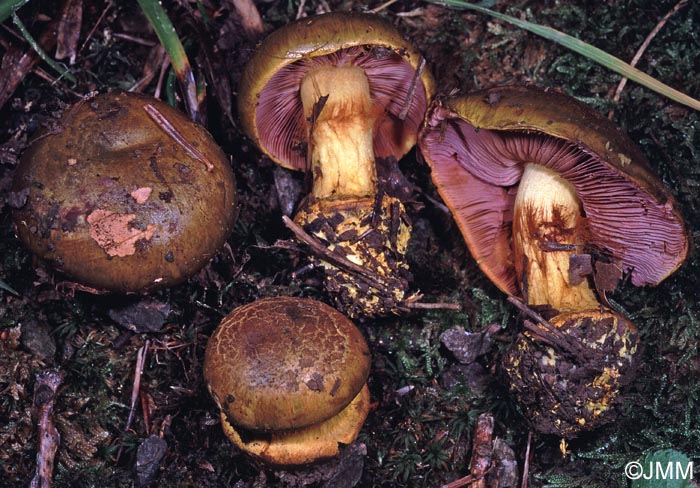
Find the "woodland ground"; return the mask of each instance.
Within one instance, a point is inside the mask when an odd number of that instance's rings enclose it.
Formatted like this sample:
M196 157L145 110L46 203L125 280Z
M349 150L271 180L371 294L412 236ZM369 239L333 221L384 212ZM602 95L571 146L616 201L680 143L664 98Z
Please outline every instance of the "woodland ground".
M206 341L222 317L237 306L261 297L287 295L326 299L313 276L295 281L290 274L303 265L303 256L270 246L278 239L291 237L282 223L272 164L241 134L234 105L230 119L224 110L235 96L237 78L256 41L245 36L231 1L162 2L187 48L198 76L208 76L208 128L232 159L240 200L240 216L226 247L198 276L179 286L152 294L151 301L170 307L161 331L135 334L118 325L119 307L138 299L97 296L56 285L64 279L36 263L15 237L6 196L17 159L28 138L70 104L89 92L132 88L149 68L156 71L153 81L142 83L141 90L153 94L157 83L156 38L135 2L85 1L76 62L69 68L78 82L52 81L55 74L45 63L27 74L0 110L0 279L19 293L0 291L0 486L26 486L33 475L37 438L31 405L36 373L53 367L66 376L54 406L61 439L54 476L55 487L132 486L137 446L152 433L161 436L168 445L152 486L296 486L313 479L315 473L268 470L237 452L222 435L215 406L202 383L201 366ZM361 323L373 353L370 387L375 406L359 438L367 449L360 487L436 486L466 475L475 418L484 411L495 415L495 433L512 447L522 470L529 427L507 395L496 368L501 354L518 334L519 314L475 266L453 221L433 203L439 199L425 166L413 151L401 163L403 172L420 190L410 211L417 231L408 253L415 283L430 301L460 303L462 311L429 311ZM423 53L443 95L510 83L526 83L555 88L590 104L615 120L641 147L657 173L679 201L695 244L700 236L700 114L629 82L617 103L612 96L621 77L550 42L485 16L415 1L399 1L381 10ZM624 464L657 449L672 448L687 454L700 468L700 290L700 260L695 252L678 272L654 289L637 289L625 283L611 297L638 325L645 348L642 365L617 421L569 443L567 456L562 456L558 438L536 435L532 438L529 487L626 487ZM567 32L628 61L675 1L515 1L490 2L492 9ZM642 56L639 68L696 98L700 92L700 2L690 1L667 21ZM460 367L439 341L441 331L457 326L476 331L498 323L493 347L477 361L483 368L475 384L452 380ZM267 31L316 12L368 8L362 1L257 1ZM63 3L32 0L18 14L34 35L40 37ZM149 342L134 420L126 432L137 351ZM0 29L0 53L8 60L10 51L28 49L9 19ZM0 82L10 75L11 67L3 63Z

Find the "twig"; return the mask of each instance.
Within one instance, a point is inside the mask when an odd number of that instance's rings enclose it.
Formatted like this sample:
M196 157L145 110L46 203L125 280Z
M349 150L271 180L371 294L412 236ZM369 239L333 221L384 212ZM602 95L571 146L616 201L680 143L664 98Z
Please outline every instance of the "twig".
M528 437L523 468L523 473L522 477L521 488L527 488L528 484L529 472L529 465L530 455L532 436L532 431L528 431Z
M388 292L388 287L376 279L368 275L366 269L356 264L344 257L334 253L312 236L305 232L302 227L298 225L291 219L285 215L282 218L285 225L294 233L295 237L305 244L310 247L312 252L337 267L353 273L360 279L369 285L379 290Z
M97 29L99 25L105 17L108 11L113 5L112 0L109 0L107 3L100 16L95 23L86 37L83 43L79 49L77 55L79 55L83 51L87 44L94 34Z
M478 418L473 439L472 452L472 456L470 462L470 474L464 477L442 486L442 488L460 488L466 486L470 488L486 488L486 476L492 468L493 437L494 421L493 415L489 413L482 413Z
M301 0L299 4L295 18L297 20L301 19L304 14L304 10L306 2L306 0Z
M35 474L29 485L30 488L51 488L55 455L60 443L60 434L53 423L52 414L57 390L63 381L62 375L56 371L47 371L37 374L36 379L33 403L38 412L38 446L36 460Z
M417 87L420 82L420 77L425 67L426 63L425 58L421 56L408 92L406 98L404 105L401 111L398 115L399 120L404 120L407 116L411 106Z
M540 327L527 321L524 322L524 327L534 335L537 340L559 348L566 352L572 353L577 357L583 354L584 348L576 339L572 339L523 302L519 299L513 296L509 296L507 300L532 319L541 325L551 335L545 335Z
M168 69L170 65L170 58L166 56L161 65L160 71L155 91L154 92L154 97L160 99L160 94L162 89L164 78Z
M113 38L119 39L131 42L148 47L152 47L160 44L157 42L138 37L123 33L112 33Z
M137 400L139 397L141 377L146 358L149 345L149 341L147 339L143 346L139 349L137 353L133 384L132 388L130 410L124 430L125 433L130 429L134 414ZM122 445L117 453L116 461L117 463L121 455L123 446Z
M557 328L550 323L542 316L519 299L513 296L508 296L507 301L513 305L532 319L543 324L548 328L553 329L556 334Z
M397 2L397 0L389 0L369 11L369 13L375 14L387 8L393 4Z
M146 104L143 108L154 122L168 135L184 149L191 156L195 158L204 164L208 172L211 172L214 168L214 166L208 158L185 138L180 131L175 128L169 120L154 106L150 104Z
M455 303L439 302L435 303L429 302L414 302L408 301L400 305L410 309L438 309L461 310L461 306Z
M647 36L637 51L629 64L633 67L635 67L653 39L673 15L683 7L687 2L687 0L680 0L657 24ZM628 78L624 76L620 81L617 87L612 100L616 105L621 98L621 94L627 84ZM612 120L614 113L614 109L611 109L607 117Z
M141 378L146 358L149 345L149 341L147 339L143 346L138 350L137 354L133 385L132 390L130 411L124 431L128 431L132 422L136 404L139 395Z

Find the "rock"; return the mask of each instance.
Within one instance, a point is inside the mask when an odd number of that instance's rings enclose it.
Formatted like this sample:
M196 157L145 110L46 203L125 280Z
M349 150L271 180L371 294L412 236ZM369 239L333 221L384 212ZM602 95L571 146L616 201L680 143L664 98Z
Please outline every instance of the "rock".
M463 364L469 364L473 362L480 356L488 352L492 342L488 329L481 332L470 332L460 327L455 327L445 331L440 335L440 339L447 349L452 352L456 360Z
M158 332L166 322L171 311L170 305L150 298L131 300L120 306L109 309L108 313L109 317L122 327L137 333L152 332Z
M152 435L140 443L137 452L137 456L135 470L135 487L140 488L146 486L154 480L163 458L167 450L167 442L163 439L155 435Z
M45 323L33 319L29 319L23 322L21 336L20 340L22 347L38 359L48 364L53 363L56 352L56 344L52 335L50 327Z

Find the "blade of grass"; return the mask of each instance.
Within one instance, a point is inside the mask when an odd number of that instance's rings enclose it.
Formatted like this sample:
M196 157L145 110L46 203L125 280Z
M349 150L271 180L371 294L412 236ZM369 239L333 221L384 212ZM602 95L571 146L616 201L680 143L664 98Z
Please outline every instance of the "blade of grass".
M29 32L14 11L12 14L13 22L24 38L41 58L63 77L75 84L77 80L69 71L60 64L54 60L43 50L39 44Z
M16 296L20 296L19 292L18 292L5 282L1 279L0 280L0 289L4 290Z
M4 22L8 18L17 10L30 0L0 0L0 23Z
M192 69L183 46L167 14L158 0L137 0L144 14L155 31L161 43L170 57L171 64L181 86L190 118L201 123L203 114L199 109L199 104L197 94L197 87Z
M493 11L482 6L459 0L427 0L428 2L442 5L453 8L474 10L506 22L555 42L634 81L672 100L700 111L700 101L672 88L647 74L602 50L555 29L526 21Z

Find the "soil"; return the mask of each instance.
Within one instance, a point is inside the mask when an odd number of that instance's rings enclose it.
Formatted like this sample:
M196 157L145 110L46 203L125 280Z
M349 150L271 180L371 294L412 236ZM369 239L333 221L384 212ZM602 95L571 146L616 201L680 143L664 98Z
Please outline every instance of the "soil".
M494 415L493 437L514 451L520 475L527 464L527 487L626 487L625 465L659 449L676 449L700 464L700 382L700 296L697 290L700 261L694 252L677 272L655 288L635 289L624 277L618 289L607 294L608 302L637 326L643 348L636 377L627 387L612 422L562 444L560 437L535 433L506 388L498 364L521 332L524 317L478 269L431 181L428 169L415 149L399 163L402 185L413 190L403 203L414 230L405 256L411 271L410 292L420 292L424 302L458 305L460 310L442 308L405 311L379 318L354 320L365 334L373 357L369 385L373 409L356 443L344 449L337 461L288 471L266 466L242 454L224 437L217 409L202 380L202 364L207 341L221 319L238 306L260 298L283 295L314 298L330 304L319 269L308 271L306 255L287 242L294 237L281 219L308 192L305 176L275 167L241 132L235 106L236 88L243 64L264 34L299 17L328 11L376 9L409 37L426 58L442 96L505 84L534 84L567 93L607 114L639 144L656 172L678 200L694 243L700 236L700 114L631 82L614 98L620 76L543 38L480 14L412 0L368 3L353 0L257 1L254 9L237 12L238 1L162 2L186 48L195 76L207 90L201 114L209 131L231 159L239 195L238 220L226 244L200 273L180 285L141 296L95 294L34 258L16 238L11 214L22 198L9 192L14 171L28 140L41 128L50 129L65 108L91 93L128 88L165 99L185 111L184 100L156 36L135 2L31 0L17 12L19 18L52 58L58 50L75 83L35 57L10 17L0 28L0 406L0 486L27 486L35 473L40 409L36 404L37 376L55 370L63 378L53 400L51 416L61 438L51 476L56 487L169 486L229 486L240 488L271 486L440 486L468 474L476 420L482 412ZM676 1L482 1L494 10L564 31L628 61ZM638 68L693 97L700 94L700 3L687 2L663 24L640 59ZM441 343L440 334L455 327L489 335L466 365ZM261 15L264 32L256 31L255 11Z

